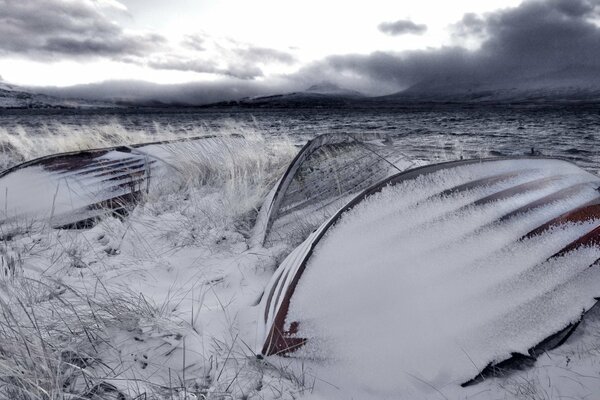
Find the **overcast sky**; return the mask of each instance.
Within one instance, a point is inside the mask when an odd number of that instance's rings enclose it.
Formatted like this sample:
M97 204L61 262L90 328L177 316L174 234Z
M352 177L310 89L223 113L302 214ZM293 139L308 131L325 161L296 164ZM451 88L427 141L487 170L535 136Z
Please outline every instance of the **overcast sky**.
M257 88L296 88L327 80L372 94L390 93L426 80L463 76L491 77L551 73L570 66L592 68L600 65L600 0L381 0L359 1L337 0L56 0L0 0L0 76L6 81L22 85L61 86L118 80L122 81L137 80L165 84L193 83L211 88L223 87L249 94Z

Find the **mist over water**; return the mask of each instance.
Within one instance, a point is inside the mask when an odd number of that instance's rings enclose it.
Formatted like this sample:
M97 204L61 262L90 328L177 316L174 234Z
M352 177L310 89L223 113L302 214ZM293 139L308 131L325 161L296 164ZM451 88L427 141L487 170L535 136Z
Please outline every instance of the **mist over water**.
M523 107L484 107L438 106L434 108L425 106L400 109L221 109L63 110L0 110L0 142L4 159L0 161L3 168L28 159L56 152L205 134L235 132L241 129L257 131L266 136L286 135L299 144L317 135L329 132L343 133L378 132L400 138L406 145L405 153L412 158L428 162L465 158L528 154L533 149L547 155L568 158L586 169L596 172L600 171L600 110L593 108L563 107L533 108Z

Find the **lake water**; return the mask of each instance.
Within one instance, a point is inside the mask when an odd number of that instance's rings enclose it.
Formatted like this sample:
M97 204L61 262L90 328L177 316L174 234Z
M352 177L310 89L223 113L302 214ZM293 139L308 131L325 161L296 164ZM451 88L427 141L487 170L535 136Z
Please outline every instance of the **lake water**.
M299 143L319 134L330 132L379 132L400 138L406 145L405 153L411 157L429 162L461 158L484 157L499 155L518 155L530 152L532 148L546 155L565 157L585 168L596 172L600 171L600 107L501 107L422 106L390 109L216 109L70 110L0 110L0 140L5 158L4 166L49 152L70 150L67 138L72 134L96 136L99 130L109 136L102 144L111 143L110 130L129 133L129 137L143 134L158 140L166 136L202 133L231 129L251 129L266 136L287 135ZM12 157L11 152L19 153L15 145L6 145L8 136L20 136L22 146L33 146L28 152ZM54 139L64 141L63 145L52 147L47 144Z

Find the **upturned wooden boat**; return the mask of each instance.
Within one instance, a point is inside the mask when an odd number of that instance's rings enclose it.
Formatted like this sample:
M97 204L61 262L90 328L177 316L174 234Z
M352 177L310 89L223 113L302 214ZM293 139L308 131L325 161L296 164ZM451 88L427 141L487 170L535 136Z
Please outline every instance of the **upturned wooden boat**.
M105 215L124 215L147 194L151 192L162 176L176 177L180 172L175 164L178 157L194 157L208 163L220 163L226 146L243 146L246 139L237 135L227 136L208 136L81 151L50 155L22 163L0 173L0 238L7 238L32 224L43 223L55 228L84 228L92 226Z
M264 356L281 355L308 359L353 347L376 348L382 342L389 341L387 349L398 356L398 366L430 383L447 373L447 380L468 384L518 359L535 357L542 351L562 343L600 296L600 179L565 160L540 157L511 157L455 161L415 168L394 175L365 190L332 215L283 261L270 281L261 300L259 316L263 340L258 352ZM423 360L435 360L436 366L422 367L410 364L411 355Z

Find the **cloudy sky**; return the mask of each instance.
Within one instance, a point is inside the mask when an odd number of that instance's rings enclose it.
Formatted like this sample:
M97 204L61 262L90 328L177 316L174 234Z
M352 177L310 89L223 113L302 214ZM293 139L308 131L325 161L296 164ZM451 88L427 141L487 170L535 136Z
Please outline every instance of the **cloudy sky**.
M0 75L5 81L28 86L67 86L109 81L141 81L170 85L192 84L215 91L219 88L244 94L298 88L326 80L371 94L391 93L425 81L471 76L482 80L550 74L569 68L590 72L600 65L600 0L373 0L367 1L319 0L0 0Z

